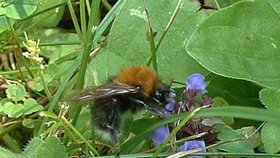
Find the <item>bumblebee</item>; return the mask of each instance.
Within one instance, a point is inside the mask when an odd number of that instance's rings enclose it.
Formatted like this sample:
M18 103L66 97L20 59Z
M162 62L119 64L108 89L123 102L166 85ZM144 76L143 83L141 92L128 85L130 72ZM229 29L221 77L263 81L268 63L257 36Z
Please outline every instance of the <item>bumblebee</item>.
M144 108L148 109L158 116L163 117L164 113L162 106L168 102L170 98L171 89L160 81L158 77L154 71L149 68L142 66L132 66L121 69L117 76L107 83L101 86L86 89L80 92L71 98L72 101L81 102L90 102L92 115L92 122L100 129L109 132L111 138L114 143L119 144L119 136L121 120L123 114L128 111L136 112Z

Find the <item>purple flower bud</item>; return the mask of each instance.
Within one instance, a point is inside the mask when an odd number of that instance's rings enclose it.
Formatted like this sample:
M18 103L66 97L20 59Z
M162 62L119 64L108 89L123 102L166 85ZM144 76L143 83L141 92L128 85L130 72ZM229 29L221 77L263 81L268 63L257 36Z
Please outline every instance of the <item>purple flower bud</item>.
M165 109L169 111L173 111L174 109L174 103L168 103L165 105Z
M170 133L168 127L166 126L162 126L158 128L152 133L152 140L155 146L157 147L163 143L168 137Z
M174 109L175 103L171 102L169 104L168 102L165 106L164 114L169 115L173 114L175 112Z
M190 141L186 141L183 145L179 147L179 151L186 151L194 149L202 149L201 153L202 152L206 152L205 146L205 142L201 140L194 140ZM189 158L203 158L203 156L189 156Z
M204 80L205 80L204 76L198 73L193 73L195 74L190 75L187 80L187 84L186 82L187 86L186 89L189 90L194 90L203 94L206 93L207 93L206 85Z

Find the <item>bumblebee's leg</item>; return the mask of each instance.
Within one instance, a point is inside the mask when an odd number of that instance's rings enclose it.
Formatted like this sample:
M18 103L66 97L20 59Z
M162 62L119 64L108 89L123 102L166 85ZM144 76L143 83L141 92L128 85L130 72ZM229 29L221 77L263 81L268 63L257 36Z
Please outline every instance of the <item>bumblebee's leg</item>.
M120 152L119 139L119 130L118 132L119 124L119 112L117 100L113 98L112 107L110 114L108 115L108 119L107 128L109 129L109 133L111 138L116 145L117 149L117 153L116 157L119 157Z
M133 98L130 98L131 101L136 104L144 107L151 111L157 115L160 115L158 116L163 117L164 115L163 111L156 107L153 107L147 104L146 104L141 100Z
M111 108L112 107L108 116L108 120L107 125L106 125L109 130L110 135L114 143L117 144L119 143L119 130L118 132L119 124L119 116L118 116L119 114L117 102L117 100L113 98L112 104Z

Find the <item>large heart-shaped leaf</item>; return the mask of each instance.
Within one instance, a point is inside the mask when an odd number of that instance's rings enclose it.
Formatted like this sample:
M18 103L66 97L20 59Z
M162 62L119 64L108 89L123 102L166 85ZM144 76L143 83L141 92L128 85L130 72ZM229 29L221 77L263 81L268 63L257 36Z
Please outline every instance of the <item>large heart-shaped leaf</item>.
M217 74L229 77L251 81L269 87L280 87L280 65L279 61L280 57L280 25L279 11L280 1L270 0L256 0L254 1L245 1L239 2L229 7L219 11L205 21L193 35L186 46L188 53L196 60L207 69Z

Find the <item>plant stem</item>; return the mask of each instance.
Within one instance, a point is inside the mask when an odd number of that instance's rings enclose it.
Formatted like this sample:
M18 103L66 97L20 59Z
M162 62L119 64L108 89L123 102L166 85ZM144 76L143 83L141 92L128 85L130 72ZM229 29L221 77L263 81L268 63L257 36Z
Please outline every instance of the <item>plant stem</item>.
M67 3L71 17L76 31L79 37L81 42L84 43L82 33L78 22L74 9L72 5L72 1L71 0L67 0Z
M24 66L31 77L32 78L34 78L34 76L32 72L31 72L29 68L25 62L24 58L22 56L22 52L19 41L16 34L14 27L10 24L10 22L9 18L5 16L10 28L12 32L13 37L14 41L15 39L16 45L20 53L18 55L16 50L15 52L14 50L14 54L17 61L17 62L21 63L18 61L21 60ZM20 73L22 79L24 82L24 78L22 73L21 68L19 65L20 64L16 64Z
M144 1L145 7L145 11L147 19L148 27L148 37L150 45L151 55L152 53L151 58L152 56L151 60L152 58L153 67L156 73L158 72L157 63L156 46L155 48L154 33L152 28L151 19L150 21L150 16L147 9L146 1Z
M100 0L96 0L92 2L91 6L91 10L89 18L90 19L87 28L87 33L82 35L85 36L86 41L83 46L83 52L80 70L78 75L76 87L78 89L82 89L83 87L86 70L89 57L93 43L93 41L92 43L96 30L97 29L93 29L96 27L98 20L98 14L100 2ZM73 107L70 111L70 113L73 119L72 120L72 124L75 126L76 123L80 112L82 107L80 106L78 107Z
M52 98L52 95L47 85L46 81L44 77L43 70L40 70L40 76L43 86L43 88L49 100L53 99Z
M171 140L171 139L176 137L177 132L185 125L185 123L189 121L195 114L196 113L201 109L204 107L200 107L202 108L198 108L194 110L194 111L190 113L190 115L184 119L173 129L171 133L168 137L164 142L164 143L160 145L160 146L153 155L153 158L156 158L164 148Z
M160 38L159 41L156 46L155 51L156 52L157 52L161 44L167 33L171 27L175 19L181 8L184 3L185 0L179 0L175 9L173 12L173 13L168 23L165 28L163 33ZM150 65L151 61L152 63L153 57L151 56L148 61L147 64L148 65Z

